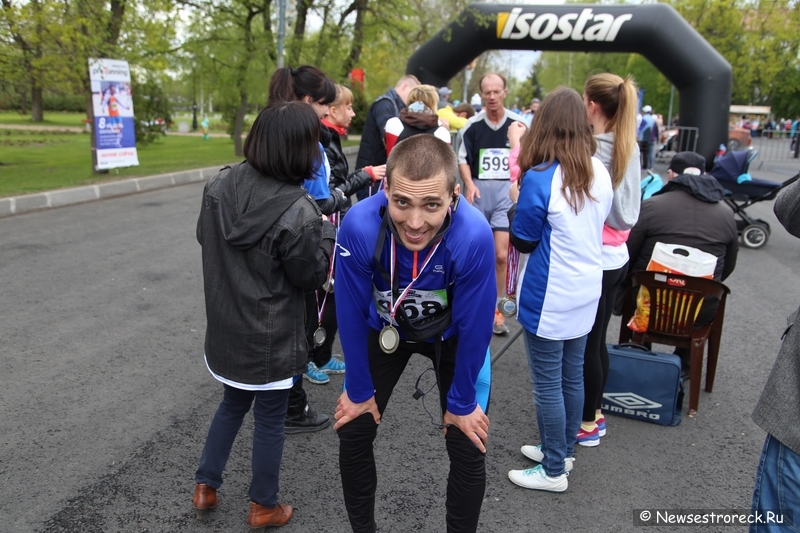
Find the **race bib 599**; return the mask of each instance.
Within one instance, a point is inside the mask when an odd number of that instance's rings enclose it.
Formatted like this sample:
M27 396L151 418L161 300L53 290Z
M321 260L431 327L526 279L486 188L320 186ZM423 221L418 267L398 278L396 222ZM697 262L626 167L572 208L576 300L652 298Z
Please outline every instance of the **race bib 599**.
M509 160L510 150L507 148L488 148L479 150L479 158L478 179L487 180L510 180L510 171Z

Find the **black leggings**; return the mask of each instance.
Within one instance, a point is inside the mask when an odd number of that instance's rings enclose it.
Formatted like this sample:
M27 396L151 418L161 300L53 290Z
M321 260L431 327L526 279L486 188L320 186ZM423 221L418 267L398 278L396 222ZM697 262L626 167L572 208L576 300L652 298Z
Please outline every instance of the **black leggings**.
M328 363L332 357L332 346L338 329L336 319L335 300L332 293L329 294L326 303L321 325L326 330L326 340L320 347L315 345L313 337L314 333L319 326L318 304L321 307L326 291L320 290L305 293L306 317L306 338L308 345L308 362L314 362L317 367L321 367ZM308 403L308 397L304 389L302 377L294 383L289 393L287 417L294 417L302 415Z
M371 533L376 531L375 512L375 495L377 484L377 477L373 445L377 432L377 427L371 414L367 413L338 429L340 444L339 462L345 503L353 533ZM450 462L446 502L447 533L475 532L485 491L485 456L457 427L450 427L445 438ZM388 354L381 351L378 345L378 332L371 329L368 341L368 354L371 374L375 391L375 399L379 412L383 414L393 390L413 353L419 353L435 362L434 344L430 343L413 343L402 341L396 353ZM446 408L446 397L453 379L457 341L454 337L442 342L439 375L440 406L444 412Z
M609 368L609 361L606 343L606 332L616 301L616 294L624 279L627 269L626 265L617 270L603 270L602 290L594 324L588 336L584 358L584 380L585 398L582 418L583 422L594 422L596 410L600 408L604 388L607 380Z

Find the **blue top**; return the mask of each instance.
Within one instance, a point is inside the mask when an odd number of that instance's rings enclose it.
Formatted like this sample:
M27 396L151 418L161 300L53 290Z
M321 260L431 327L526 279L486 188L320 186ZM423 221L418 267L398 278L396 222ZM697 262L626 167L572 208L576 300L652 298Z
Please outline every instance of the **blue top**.
M658 132L657 123L655 117L650 113L648 113L643 116L638 128L638 141L644 141L649 142L658 139ZM643 138L644 133L647 128L650 128L649 138Z
M324 151L324 147L320 144L320 148L322 155L322 163L315 171L311 179L304 179L303 186L309 194L316 200L324 200L330 197L330 190L328 185L330 173L330 166Z
M412 319L452 304L452 322L443 335L444 339L456 335L458 342L453 383L447 394L447 410L456 415L472 414L476 406L476 381L483 365L491 338L496 297L494 245L492 231L481 213L462 198L440 245L420 274L404 303L405 314ZM375 394L367 357L367 341L370 328L380 330L388 324L388 286L373 260L382 219L380 210L388 204L385 194L377 194L359 202L349 211L342 224L337 245L338 255L336 263L336 306L340 337L347 366L345 385L349 398L357 404L366 401ZM397 242L396 272L401 291L411 282L414 254ZM388 229L379 260L386 272L390 272L391 234ZM419 271L432 246L417 253ZM381 303L381 315L378 310L376 301Z

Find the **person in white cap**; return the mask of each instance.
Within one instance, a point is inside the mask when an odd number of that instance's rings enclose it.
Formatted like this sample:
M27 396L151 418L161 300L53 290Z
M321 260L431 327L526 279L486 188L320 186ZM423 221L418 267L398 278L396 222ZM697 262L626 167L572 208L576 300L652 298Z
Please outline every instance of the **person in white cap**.
M450 95L452 94L452 90L445 86L438 89L439 98L438 107L437 109L441 109L445 107L450 105Z
M480 112L482 109L481 96L477 93L475 93L471 98L470 102L473 106L475 109L476 113Z
M643 116L638 128L638 139L642 156L642 169L652 169L654 165L655 145L659 137L659 129L655 117L652 113L652 107L646 104L642 109Z

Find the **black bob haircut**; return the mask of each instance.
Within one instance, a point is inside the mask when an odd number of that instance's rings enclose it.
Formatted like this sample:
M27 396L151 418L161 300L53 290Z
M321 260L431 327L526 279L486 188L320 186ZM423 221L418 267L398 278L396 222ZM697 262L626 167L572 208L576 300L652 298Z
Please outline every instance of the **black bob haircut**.
M311 106L299 101L281 102L263 109L256 118L244 142L244 155L248 163L265 176L269 176L289 183L300 184L306 179L310 179L323 162L319 141L320 133L320 120Z

